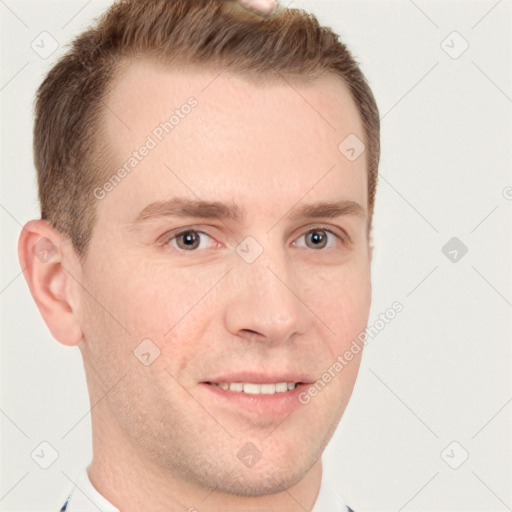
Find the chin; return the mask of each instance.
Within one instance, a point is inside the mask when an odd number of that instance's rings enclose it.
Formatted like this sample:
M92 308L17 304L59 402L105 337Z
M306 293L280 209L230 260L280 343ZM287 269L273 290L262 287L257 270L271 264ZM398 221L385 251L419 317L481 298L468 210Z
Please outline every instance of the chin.
M298 470L296 466L293 472L288 469L277 469L273 466L271 467L262 467L259 471L255 471L256 467L251 468L235 474L233 473L222 482L216 490L240 496L254 497L275 494L291 487L298 483L306 474L310 468Z

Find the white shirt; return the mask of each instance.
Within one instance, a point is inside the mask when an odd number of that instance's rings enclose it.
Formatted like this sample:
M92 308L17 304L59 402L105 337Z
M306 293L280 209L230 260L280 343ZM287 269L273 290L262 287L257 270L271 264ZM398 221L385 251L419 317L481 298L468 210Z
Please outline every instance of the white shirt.
M83 469L63 509L66 512L118 512L120 511L115 507L95 489L91 483L86 469ZM322 479L319 493L312 512L348 512L349 510L341 498L327 481L322 472Z

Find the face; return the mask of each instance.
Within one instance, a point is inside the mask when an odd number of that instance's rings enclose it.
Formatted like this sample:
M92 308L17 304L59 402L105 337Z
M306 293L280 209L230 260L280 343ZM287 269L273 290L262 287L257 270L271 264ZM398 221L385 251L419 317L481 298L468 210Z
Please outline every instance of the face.
M246 495L268 494L298 482L315 465L338 423L350 397L360 363L361 351L306 404L300 398L338 359L367 325L371 297L366 168L363 156L351 163L337 148L351 132L363 140L363 128L348 90L335 78L323 78L309 85L287 82L255 86L232 74L192 70L170 71L144 60L126 66L107 98L101 130L107 154L107 178L117 175L96 192L97 221L82 269L80 323L84 338L80 343L91 396L96 448L136 458L145 468L156 468L188 483Z

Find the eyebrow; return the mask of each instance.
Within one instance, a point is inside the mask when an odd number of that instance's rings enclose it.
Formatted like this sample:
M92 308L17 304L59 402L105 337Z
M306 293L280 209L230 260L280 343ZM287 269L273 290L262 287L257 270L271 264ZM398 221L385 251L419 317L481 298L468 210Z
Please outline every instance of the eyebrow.
M226 203L215 201L192 200L183 198L173 198L168 200L155 202L150 204L141 210L132 224L134 226L158 218L171 216L200 218L205 219L216 218L220 220L227 219L241 222L245 217L245 209L234 202ZM351 200L340 200L336 201L325 201L293 207L291 212L283 217L293 221L309 218L335 218L343 216L353 216L366 218L365 209L358 203Z

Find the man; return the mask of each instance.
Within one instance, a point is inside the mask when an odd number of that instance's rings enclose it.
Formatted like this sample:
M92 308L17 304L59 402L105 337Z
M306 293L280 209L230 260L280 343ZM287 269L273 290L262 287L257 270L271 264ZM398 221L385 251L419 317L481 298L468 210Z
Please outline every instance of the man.
M379 158L379 116L373 95L353 57L333 32L302 11L282 8L272 17L262 17L229 0L128 0L115 3L93 28L78 37L42 83L37 96L34 145L42 218L28 222L20 235L19 256L31 292L52 335L64 345L80 347L91 401L93 458L62 510L139 511L299 511L330 512L350 510L328 485L322 473L321 456L345 410L357 376L371 300L371 249L369 241ZM339 359L357 340L359 344L342 366Z

